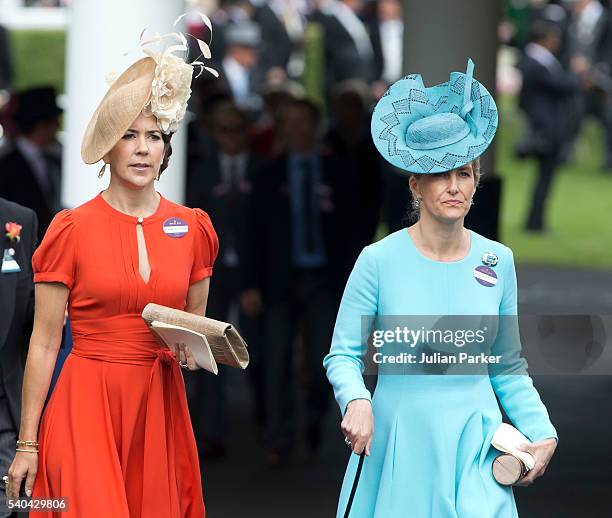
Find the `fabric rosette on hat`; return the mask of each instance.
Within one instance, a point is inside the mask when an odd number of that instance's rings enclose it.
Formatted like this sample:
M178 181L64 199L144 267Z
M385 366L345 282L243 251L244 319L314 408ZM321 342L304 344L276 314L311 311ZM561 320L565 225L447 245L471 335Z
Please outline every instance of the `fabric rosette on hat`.
M450 81L426 88L420 75L416 74L409 75L393 84L378 102L373 113L371 125L372 138L379 152L391 164L410 173L430 174L448 171L469 163L484 153L494 138L498 123L498 111L493 97L482 84L473 77L474 63L469 58L466 73L451 72Z
M175 132L184 116L186 111L187 105L191 92L192 67L180 58L172 54L160 56L157 61L155 75L151 87L151 93L150 110L157 119L161 130L165 133Z
M180 32L172 32L164 35L156 34L150 39L144 40L144 30L140 38L140 44L146 57L139 59L120 75L112 80L108 91L95 111L87 127L82 141L81 156L85 163L90 164L96 163L108 153L124 134L141 112L155 116L161 131L166 134L175 132L184 118L191 93L191 84L195 67L199 69L197 77L205 70L218 77L218 72L198 60L187 62L186 58L188 50L186 36ZM195 37L204 59L211 59L209 45ZM200 15L212 36L212 24L205 15ZM149 48L156 45L162 50L156 51ZM185 15L181 15L174 23L175 26Z

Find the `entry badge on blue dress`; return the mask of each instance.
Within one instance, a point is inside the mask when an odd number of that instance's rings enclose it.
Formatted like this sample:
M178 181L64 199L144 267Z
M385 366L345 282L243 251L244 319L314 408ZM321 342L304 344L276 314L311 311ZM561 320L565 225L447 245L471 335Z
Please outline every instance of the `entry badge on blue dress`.
M474 268L473 274L477 282L486 287L492 287L496 285L498 280L496 272L491 268L487 266L480 265Z
M167 219L163 223L163 229L164 233L170 237L175 238L181 238L187 234L189 229L187 222L186 222L179 218L175 217Z
M14 257L15 250L12 248L6 249L4 251L1 270L1 273L14 273L22 271L19 266Z

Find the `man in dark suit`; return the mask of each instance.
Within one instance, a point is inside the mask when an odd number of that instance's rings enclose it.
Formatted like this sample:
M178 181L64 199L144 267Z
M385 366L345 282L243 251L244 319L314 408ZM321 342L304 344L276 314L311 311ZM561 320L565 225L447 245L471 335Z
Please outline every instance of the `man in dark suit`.
M368 31L359 16L364 4L364 0L339 0L332 4L325 14L317 14L316 19L324 24L325 35L326 89L329 95L334 85L341 81L348 79L361 79L370 84L375 78L374 52Z
M212 27L212 33L204 23L198 18L192 20L193 24L188 27L188 32L200 39L209 43L211 54L211 62L218 71L227 50L225 36L229 26L247 21L252 20L255 14L256 6L249 0L218 0L216 9L209 16ZM198 56L202 53L197 43L194 39L190 38L188 42L190 56ZM206 73L199 78L194 78L194 85L201 79L207 78Z
M21 394L24 364L33 321L34 299L34 289L31 265L31 259L36 245L38 232L36 214L31 210L0 198L0 235L2 267L0 271L0 462L0 478L6 474L15 454L15 445L20 424ZM12 240L5 235L7 222L21 225L19 240ZM4 518L11 515L4 505L5 498L4 484L0 483L0 518Z
M218 320L229 321L231 311L238 303L240 287L239 281L240 271L243 266L240 252L244 238L248 204L251 196L255 172L262 160L250 150L247 114L236 107L232 100L218 102L211 110L211 136L215 145L212 155L193 165L188 184L186 198L188 206L201 208L209 214L220 239L220 247L214 270L206 312L207 316ZM225 401L223 396L224 370L221 365L218 377L199 374L188 376L189 398L191 402L195 433L203 455L208 459L225 455ZM239 327L251 351L252 361L248 370L254 383L258 418L262 420L261 384L257 361L257 320L239 314Z
M601 124L605 135L605 145L601 168L612 171L612 104L610 97L612 66L612 40L609 31L609 10L604 8L599 0L576 0L572 5L572 14L567 30L567 52L570 63L578 59L588 62L592 69L593 83L589 88L584 88L576 98L574 121L572 128L572 137L576 140L583 122L588 116L596 117Z
M375 147L371 137L369 108L371 101L368 85L358 80L348 80L337 84L333 92L331 102L333 121L324 138L325 145L338 159L343 170L351 172L351 180L344 189L347 200L351 205L352 222L347 229L349 246L346 256L348 261L347 272L351 270L357 257L364 247L372 243L379 223L383 196L383 178L381 174L383 160Z
M567 140L571 122L568 118L568 102L580 87L581 80L579 75L565 71L555 55L559 48L561 37L558 26L543 20L538 20L533 23L531 31L531 41L526 47L520 65L520 69L523 75L523 84L518 103L527 116L528 124L518 149L519 154L526 155L531 154L536 156L539 165L538 176L525 229L532 231L541 231L545 229L544 218L546 201L554 175L560 163L563 145ZM578 71L585 72L586 68L580 69L580 62L574 64Z
M387 86L398 80L402 76L403 58L403 30L402 3L398 0L379 0L377 4L376 17L367 21L374 54L374 60L375 78Z
M0 90L9 89L12 83L12 68L9 43L8 32L4 27L0 25Z
M316 105L306 100L295 100L288 105L282 117L281 128L288 140L290 151L260 169L255 180L251 212L248 217L244 259L242 305L246 314L256 314L263 306L266 415L266 444L270 466L287 460L293 447L294 425L292 350L298 329L302 328L302 348L307 372L306 421L308 443L313 454L319 446L322 420L328 405L329 394L321 361L329 348L340 290L345 278L346 248L342 218L347 215L343 198L343 172L333 157L321 154L318 135L320 113Z
M261 54L260 65L265 74L273 68L285 71L292 55L303 35L303 22L300 14L295 7L288 2L281 2L277 1L262 3L256 10L254 20L261 28L263 49ZM292 23L292 35L288 30L288 23L284 21L285 15Z
M61 164L59 156L51 151L52 146L56 141L56 134L59 127L59 117L62 111L56 104L56 91L51 87L40 87L24 91L18 94L18 104L15 119L19 132L12 149L0 159L0 196L30 208L36 212L39 223L39 236L40 240L56 212L60 211Z

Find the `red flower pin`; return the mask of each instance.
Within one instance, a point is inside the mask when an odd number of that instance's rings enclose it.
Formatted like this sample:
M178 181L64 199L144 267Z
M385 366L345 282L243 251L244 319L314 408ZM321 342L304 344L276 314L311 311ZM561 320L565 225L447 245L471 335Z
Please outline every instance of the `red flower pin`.
M8 238L13 242L20 242L20 233L22 229L22 226L14 222L9 222L5 224L6 236Z

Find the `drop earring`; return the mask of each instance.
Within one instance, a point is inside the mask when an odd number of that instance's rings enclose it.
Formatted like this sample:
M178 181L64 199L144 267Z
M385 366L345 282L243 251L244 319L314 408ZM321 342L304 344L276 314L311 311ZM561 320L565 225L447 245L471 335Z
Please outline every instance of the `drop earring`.
M103 163L102 168L100 170L98 174L98 178L100 179L104 176L107 164L105 163Z

